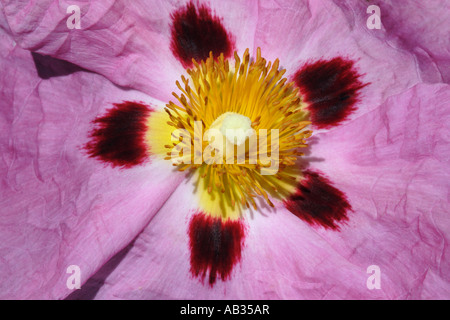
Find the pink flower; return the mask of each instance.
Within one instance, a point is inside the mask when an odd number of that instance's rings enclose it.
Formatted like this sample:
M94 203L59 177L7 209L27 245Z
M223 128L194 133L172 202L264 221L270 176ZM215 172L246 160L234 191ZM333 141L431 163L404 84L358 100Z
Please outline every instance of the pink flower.
M60 299L67 298L130 299L446 299L450 298L448 193L449 127L450 113L448 13L443 2L381 4L381 29L367 29L367 2L289 1L212 1L203 3L152 1L71 2L81 8L81 29L68 29L68 4L47 0L38 2L12 1L3 4L0 11L1 155L0 275L1 299ZM246 48L254 61L279 61L285 77L299 89L298 98L283 114L256 106L262 117L250 119L255 127L260 121L281 120L280 127L301 111L293 125L311 119L312 138L304 128L297 129L309 146L293 168L301 169L287 195L261 187L256 210L242 208L243 216L217 216L215 200L205 203L208 194L160 156L159 125L165 126L160 116L169 100L181 106L171 93L182 94L174 83L191 68L196 70L190 59L206 60L211 50L215 58L207 62L217 67L221 62L220 53L233 67L235 50L244 65ZM81 270L81 290L75 291L69 286L67 267L74 265ZM370 287L373 265L381 276L379 290ZM248 178L246 186L254 191L260 183L274 181ZM252 192L239 196L251 205ZM280 153L288 163L287 149L280 146ZM226 193L239 184L222 185ZM216 93L225 95L228 91L221 86Z

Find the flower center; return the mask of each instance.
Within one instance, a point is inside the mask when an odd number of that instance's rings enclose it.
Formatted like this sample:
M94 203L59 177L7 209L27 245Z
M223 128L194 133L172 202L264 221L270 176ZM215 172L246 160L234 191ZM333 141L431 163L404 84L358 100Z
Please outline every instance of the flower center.
M235 217L245 208L250 207L257 208L256 198L262 197L268 205L274 206L270 198L285 199L295 188L301 174L295 163L302 154L299 149L307 146L305 140L311 135L311 131L305 129L309 124L309 116L294 84L283 77L285 70L279 70L279 60L267 63L258 47L256 59L251 62L248 48L244 53L242 61L235 52L234 63L224 59L223 54L216 59L212 55L204 61L198 62L193 59L193 68L187 70L189 77L181 76L182 83L175 81L181 94L173 93L178 103L169 102L165 109L170 119L167 123L173 130L171 143L165 145L170 151L165 159L170 160L182 171L188 169L195 171L196 190L200 194L202 209L214 216ZM174 162L174 154L179 156Z
M238 113L232 112L227 112L220 116L212 123L211 128L216 128L218 127L222 135L226 138L229 143L234 144L239 146L243 144L253 133L251 125L252 124L251 119L247 117Z

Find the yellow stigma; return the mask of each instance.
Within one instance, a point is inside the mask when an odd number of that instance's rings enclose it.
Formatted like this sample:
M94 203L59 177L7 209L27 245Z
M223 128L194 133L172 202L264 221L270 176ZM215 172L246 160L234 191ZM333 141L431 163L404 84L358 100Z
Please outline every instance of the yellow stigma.
M229 143L238 145L242 145L252 133L248 131L252 129L251 123L252 124L251 120L247 117L234 112L226 112L217 118L210 127L214 128L220 124L220 133L226 138Z
M165 109L169 118L167 123L173 130L181 129L189 133L191 140L172 133L172 140L165 143L167 161L172 159L174 148L190 147L192 151L189 155L182 152L182 162L175 163L179 170L193 170L193 177L202 210L214 216L238 218L242 209L249 207L257 208L258 198L263 199L268 205L273 206L271 199L284 199L293 191L301 173L296 164L297 158L303 154L298 149L307 146L305 140L311 135L311 131L304 129L310 124L307 111L293 82L288 82L283 76L286 70L279 70L279 61L266 62L258 48L256 58L252 62L247 48L242 59L234 52L234 61L225 60L222 54L215 60L211 54L205 61L198 62L193 59L193 68L187 70L188 77L181 76L181 82L175 81L180 93L173 93L177 102L169 102ZM238 149L245 145L245 161L238 158ZM211 154L215 162L198 161L206 154ZM235 149L233 157L226 153L231 149ZM198 137L197 132L205 132L203 139ZM220 133L211 140L211 132Z

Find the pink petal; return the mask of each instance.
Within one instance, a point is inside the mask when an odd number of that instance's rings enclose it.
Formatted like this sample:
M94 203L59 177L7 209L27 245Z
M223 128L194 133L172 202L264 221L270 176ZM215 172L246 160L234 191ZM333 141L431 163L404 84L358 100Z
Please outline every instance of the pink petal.
M254 41L257 24L259 17L259 6L253 1L242 1L238 0L222 1L210 1L210 6L212 11L215 12L218 17L222 17L225 28L234 36L235 48L241 57L247 48L251 50L254 46Z
M380 8L382 27L382 31L377 33L378 36L386 38L388 42L392 44L396 47L414 54L417 61L421 79L426 82L439 82L444 81L448 83L450 80L450 39L448 36L450 33L450 25L448 22L450 18L450 6L449 2L444 0L422 1L404 1L388 2L382 2L376 3ZM370 4L361 1L351 0L345 4L341 1L334 2L341 7L346 16L350 19L355 19L357 24L364 24L370 14L354 14L364 12Z
M163 204L180 180L166 163L156 163L127 170L115 170L87 156L82 147L87 141L92 120L119 99L146 101L152 104L159 102L132 90L124 91L113 85L97 74L80 71L66 75L55 76L45 80L38 77L31 53L20 49L10 40L5 46L12 49L8 55L2 54L0 62L2 68L0 102L0 124L3 132L0 143L1 153L0 167L1 175L1 202L3 210L0 225L0 247L1 297L5 299L47 299L62 298L71 293L65 284L70 275L65 272L70 265L78 265L81 269L82 284L112 256L131 242Z

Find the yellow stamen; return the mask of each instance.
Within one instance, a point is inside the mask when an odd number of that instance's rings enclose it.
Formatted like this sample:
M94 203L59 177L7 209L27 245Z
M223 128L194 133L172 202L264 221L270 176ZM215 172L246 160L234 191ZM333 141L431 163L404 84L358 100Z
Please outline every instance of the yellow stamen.
M193 177L203 210L215 216L238 218L242 209L250 206L256 209L259 202L255 201L257 197L262 199L270 206L274 206L270 198L283 199L294 190L296 182L300 179L300 171L296 165L297 158L303 154L297 149L307 147L305 140L311 135L311 131L304 129L310 124L307 111L294 84L283 77L285 70L279 70L279 59L270 64L263 58L258 47L255 61L251 61L248 49L243 53L242 62L236 52L234 56L234 69L222 54L215 60L212 54L204 61L193 61L194 68L187 70L189 77L181 76L181 82L175 82L180 93L172 93L177 101L166 104L164 133L171 127L172 131L178 129L186 130L191 137L190 141L185 138L176 143L166 138L162 148L169 156L174 148L189 147L204 154L208 150L216 160L223 157L223 162L210 164L198 161L199 153L183 154L184 163L178 165L179 170L191 169L195 171ZM227 162L226 148L236 148L245 144L245 162ZM223 141L216 136L213 144L202 137L196 139L196 132L217 129L223 136ZM250 149L250 143L253 133L246 130L253 130L258 145L257 149ZM227 129L240 129L244 130L234 136L229 136ZM279 156L271 163L265 160L277 152ZM270 174L271 166L276 161L276 171ZM277 146L271 142L278 137ZM249 158L257 159L252 163Z

